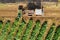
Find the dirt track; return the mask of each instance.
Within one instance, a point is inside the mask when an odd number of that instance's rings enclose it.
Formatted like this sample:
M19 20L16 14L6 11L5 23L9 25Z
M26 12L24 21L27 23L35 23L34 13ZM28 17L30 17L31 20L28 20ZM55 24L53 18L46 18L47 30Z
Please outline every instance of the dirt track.
M18 6L16 4L12 5L14 4L10 5L12 4L3 4L1 5L0 6L0 16L17 16L18 8Z

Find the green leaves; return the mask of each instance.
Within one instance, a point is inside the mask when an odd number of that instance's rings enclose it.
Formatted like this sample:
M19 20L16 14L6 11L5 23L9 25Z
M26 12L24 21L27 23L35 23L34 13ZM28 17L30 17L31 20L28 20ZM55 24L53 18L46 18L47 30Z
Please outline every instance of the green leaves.
M13 35L16 30L15 30L18 24L18 21L15 21L12 25L10 32L8 35L7 40L12 40Z
M1 22L0 20L0 30L2 28L3 24L2 20Z
M2 35L0 37L4 39L7 33L8 29L10 25L10 22L8 20L5 24L3 29L2 30Z
M58 37L60 37L60 27L59 25L56 29L53 39L54 40L58 40Z
M45 22L42 24L42 28L40 23L40 21L36 21L36 23L31 19L29 20L28 24L22 19L22 21L20 22L20 18L23 15L20 13L20 10L17 17L16 17L15 21L13 22L12 26L10 25L10 22L8 21L5 23L4 27L3 27L3 22L2 21L0 21L0 28L2 31L0 31L2 34L0 35L0 40L4 40L6 38L7 40L11 40L14 39L14 40L19 40L22 39L22 40L42 40L43 37L43 38L46 31L46 27L47 27L47 22ZM52 25L48 33L45 40L58 40L60 36L60 26L59 26L56 28L56 26L54 25ZM35 23L35 26L34 26L34 23ZM54 32L56 32L54 33ZM27 25L26 24L27 24ZM11 26L11 27L10 26ZM34 27L33 26L34 26ZM3 28L2 27L3 27ZM56 29L56 30L55 30Z
M20 25L17 33L15 39L18 40L19 40L21 36L23 31L26 24L24 20L23 19Z
M30 31L32 27L33 23L33 20L29 20L29 24L28 22L27 27L23 37L22 40L28 40L28 36L30 35Z
M47 24L47 22L45 21L42 26L40 30L36 40L42 40L42 36L43 37L46 30Z
M56 27L55 25L52 25L46 37L46 40L51 40L54 33L54 31Z
M22 10L19 10L18 13L18 18L21 18L22 14Z
M22 15L22 10L19 10L18 15L13 23L13 22L12 27L10 27L11 25L10 25L10 21L9 20L5 23L4 28L1 27L3 26L3 22L2 21L0 21L0 29L2 29L2 35L0 35L0 40L4 40L5 37L7 38L7 40L12 40L13 37L19 23L19 21ZM19 29L19 32L18 32L17 36L20 36L21 34L20 34L23 31L23 29L26 23L22 20L22 23L20 24L21 27L18 28ZM7 37L6 37L7 36ZM17 40L18 40L18 39Z
M7 21L2 32L2 33L7 32L10 25L10 22Z
M35 40L37 35L37 33L39 33L40 28L41 24L40 26L40 21L37 21L35 27L34 27L32 32L31 35L30 40Z

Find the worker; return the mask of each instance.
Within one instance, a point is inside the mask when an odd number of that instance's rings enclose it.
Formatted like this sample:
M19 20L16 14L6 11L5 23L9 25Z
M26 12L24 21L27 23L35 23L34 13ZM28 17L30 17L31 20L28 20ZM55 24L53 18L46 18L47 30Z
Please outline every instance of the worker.
M27 4L29 12L28 15L33 15L35 11L35 9L36 7L34 3L28 3L28 6Z
M43 7L41 5L41 1L40 3L36 3L36 7L35 12L36 15L42 15L43 13Z

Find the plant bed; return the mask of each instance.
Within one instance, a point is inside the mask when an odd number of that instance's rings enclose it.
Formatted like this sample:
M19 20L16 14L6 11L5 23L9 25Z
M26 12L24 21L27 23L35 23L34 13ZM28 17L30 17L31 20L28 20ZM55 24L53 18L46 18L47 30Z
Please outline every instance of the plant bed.
M53 39L54 40L58 40L58 39L60 36L60 27L59 25L56 29Z
M10 25L10 21L7 21L4 28L2 30L2 36L1 34L0 39L3 39L4 40L5 36L6 37L8 30L8 29Z
M0 29L2 29L3 23L4 22L0 21Z
M18 24L19 20L19 18L16 18L15 22L13 23L10 31L8 35L7 40L12 40L12 39L14 35L14 32L17 30L15 30Z
M42 40L42 36L43 37L46 30L47 25L47 21L45 21L42 25L42 26L40 30L36 40Z
M33 20L29 20L29 22L28 22L26 30L22 38L22 40L28 40L28 35L29 37L33 24Z
M56 28L57 27L53 24L50 29L47 35L45 40L52 40L52 38L54 34L54 32Z
M19 27L15 38L16 40L20 40L21 37L24 30L24 29L26 26L25 27L26 24L26 23L23 19Z
M36 24L32 31L30 38L30 40L36 40L36 37L39 32L41 25L40 26L40 21L38 21L40 20L36 21Z

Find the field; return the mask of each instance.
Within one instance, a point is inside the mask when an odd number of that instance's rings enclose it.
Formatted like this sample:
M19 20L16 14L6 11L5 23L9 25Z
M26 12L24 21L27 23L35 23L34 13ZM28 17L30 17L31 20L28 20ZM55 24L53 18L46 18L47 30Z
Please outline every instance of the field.
M2 18L4 18L4 17L0 18L0 40L60 40L60 17L57 17L57 16L56 17L53 17L51 16L49 17L49 16L32 16L30 17L30 16L23 16L21 10L18 11L18 13L17 13L17 8L15 7L16 5L12 7L12 6L10 7L10 5L8 6L8 8L7 8L7 6L5 6L2 4L0 5L0 9L1 9L0 12L0 14L4 16L4 12L3 11L1 12L1 10L3 10L4 9L4 6L6 10L9 10L9 11L5 11L6 13L9 12L10 18L13 15L17 17L14 17L15 19L14 19L14 22L11 22L11 20L8 20L8 19L6 21L4 21L5 19L1 20ZM1 5L3 5L3 9L2 9L2 6ZM7 17L9 16L6 14ZM15 11L12 11L12 10L15 10ZM12 12L13 14L10 13ZM14 14L17 13L16 15ZM10 9L10 8L12 8ZM6 8L7 8L7 9ZM9 9L8 9L9 8ZM15 9L16 8L16 9ZM10 11L11 10L11 11ZM15 11L16 11L16 12ZM3 14L2 13L3 13ZM51 13L50 13L51 14ZM1 17L1 16L0 17Z
M41 24L41 21L39 19L35 21L34 21L33 17L32 18L27 19L29 21L27 22L24 20L24 17L22 18L22 14L21 14L21 11L19 11L18 16L15 18L15 21L12 24L10 20L7 20L6 22L3 22L2 20L0 20L0 40L59 40L60 39L60 26L57 26L55 25L56 23L54 23L53 22L49 20L49 21L45 21ZM48 25L48 24L50 24ZM49 26L50 25L50 26ZM48 31L47 31L48 30ZM58 34L58 35L57 35Z

